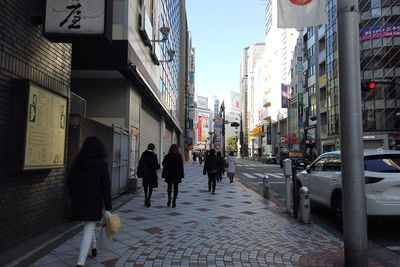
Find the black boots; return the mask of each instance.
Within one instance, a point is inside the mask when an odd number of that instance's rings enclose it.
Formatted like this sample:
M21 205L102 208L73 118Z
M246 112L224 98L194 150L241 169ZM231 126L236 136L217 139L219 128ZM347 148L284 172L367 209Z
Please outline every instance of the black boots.
M176 206L176 200L174 199L172 203L172 208L175 208Z
M171 198L168 198L167 204L168 208L171 204Z
M148 197L147 199L146 197L145 202L146 207L151 207L150 199Z

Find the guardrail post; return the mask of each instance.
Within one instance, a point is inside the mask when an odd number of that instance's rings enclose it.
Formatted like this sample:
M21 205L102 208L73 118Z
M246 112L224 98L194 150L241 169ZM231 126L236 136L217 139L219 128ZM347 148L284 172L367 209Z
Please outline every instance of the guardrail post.
M264 175L263 180L263 197L269 199L270 197L270 192L269 179L268 175Z
M299 196L298 197L299 192L297 190L297 169L295 165L293 165L292 168L292 182L293 206L293 216L294 218L298 218L298 214Z
M309 224L311 219L310 206L310 199L308 187L302 186L299 191L300 200L299 211L299 218L300 222L305 224Z
M283 168L286 181L286 213L289 213L290 215L291 209L291 199L292 195L291 190L291 185L292 167L292 163L291 159L288 158L283 161Z

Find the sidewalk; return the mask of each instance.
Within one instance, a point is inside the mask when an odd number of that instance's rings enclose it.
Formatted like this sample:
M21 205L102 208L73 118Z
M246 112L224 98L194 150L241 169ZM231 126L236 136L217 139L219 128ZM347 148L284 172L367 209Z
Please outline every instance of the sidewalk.
M160 179L159 186L153 193L151 208L144 207L143 193L139 194L116 211L122 218L123 230L115 236L115 241L110 251L100 251L94 259L89 255L85 266L250 266L343 266L343 245L341 241L316 225L301 225L285 214L273 203L264 199L235 180L231 185L226 177L222 183L217 183L216 195L212 195L207 189L207 177L202 175L202 165L185 164L185 177L180 187L176 208L167 207L166 184ZM30 266L75 266L79 250L81 236L78 234L56 248L47 255ZM383 266L371 258L369 266Z

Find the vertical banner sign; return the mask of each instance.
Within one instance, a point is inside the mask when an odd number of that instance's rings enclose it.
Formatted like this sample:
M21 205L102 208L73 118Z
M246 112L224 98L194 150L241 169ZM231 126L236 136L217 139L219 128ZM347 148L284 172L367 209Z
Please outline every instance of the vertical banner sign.
M198 129L198 141L204 141L202 130L203 128L203 120L202 116L198 116L198 125L197 123Z
M304 113L303 104L303 95L304 94L300 93L298 95L298 126L300 127L304 127L304 120L303 118L304 116L303 111Z
M277 5L278 28L297 28L310 26L323 25L328 23L328 19L326 7L326 0L279 0L277 1Z
M284 108L288 108L288 89L289 85L287 84L282 83L281 86L281 97L282 103L281 107Z
M188 121L188 129L193 129L193 121L194 120L190 119Z
M267 145L271 145L272 141L271 143L271 123L268 123L267 126Z

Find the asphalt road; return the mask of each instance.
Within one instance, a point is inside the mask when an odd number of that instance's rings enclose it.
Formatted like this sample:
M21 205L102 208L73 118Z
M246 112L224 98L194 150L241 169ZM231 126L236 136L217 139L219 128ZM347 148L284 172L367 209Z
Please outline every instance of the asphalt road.
M264 175L268 175L270 181L271 199L273 201L284 210L286 206L286 186L283 171L278 164L266 164L256 161L238 159L235 176L247 187L262 195L262 181ZM369 220L368 225L369 253L379 259L384 259L388 266L400 266L400 220L396 219L380 221L373 220ZM312 222L319 225L336 236L343 239L343 234L337 230L332 216L328 210L320 207L312 206L311 212L312 216ZM300 173L302 170L298 170Z

